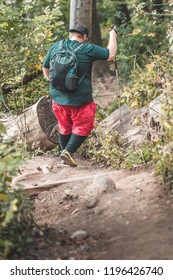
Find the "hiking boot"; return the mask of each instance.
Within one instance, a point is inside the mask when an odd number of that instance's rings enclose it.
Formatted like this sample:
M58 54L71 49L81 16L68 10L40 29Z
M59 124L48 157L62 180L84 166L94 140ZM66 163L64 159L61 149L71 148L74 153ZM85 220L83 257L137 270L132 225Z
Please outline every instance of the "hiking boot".
M66 164L71 166L75 166L73 167L77 166L77 164L75 160L74 160L72 156L67 150L63 150L61 154L60 155L60 159L64 161L65 163Z

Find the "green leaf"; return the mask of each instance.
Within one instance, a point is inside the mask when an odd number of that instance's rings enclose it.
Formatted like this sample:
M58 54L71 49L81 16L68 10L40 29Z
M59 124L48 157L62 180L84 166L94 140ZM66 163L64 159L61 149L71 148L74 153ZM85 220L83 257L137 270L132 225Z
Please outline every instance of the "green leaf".
M4 133L6 133L6 129L4 125L3 126L2 122L0 122L0 133L6 134Z

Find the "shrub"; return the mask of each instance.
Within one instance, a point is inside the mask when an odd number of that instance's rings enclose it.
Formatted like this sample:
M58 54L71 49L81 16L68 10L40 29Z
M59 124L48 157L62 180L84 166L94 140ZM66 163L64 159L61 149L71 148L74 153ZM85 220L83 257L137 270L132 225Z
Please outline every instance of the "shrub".
M0 15L1 19L0 26L0 53L4 53L1 57L1 67L0 71L1 79L1 91L4 96L5 103L7 103L7 106L17 114L18 114L20 110L24 109L25 104L24 103L26 96L26 105L32 105L31 102L39 99L38 92L44 94L44 89L45 83L42 73L42 64L45 56L50 45L58 39L67 35L64 29L63 23L61 19L62 15L60 11L58 0L56 0L51 10L48 5L41 12L41 14L37 13L37 15L33 12L37 6L35 1L20 1L19 7L16 2L15 8L10 1L3 1L0 5ZM42 87L41 82L38 78L40 74L42 78ZM37 79L35 83L31 81Z
M32 240L32 235L33 221L32 216L30 210L31 204L23 190L21 186L15 189L11 188L12 176L19 174L19 166L23 161L23 153L21 153L21 147L17 147L17 145L10 141L4 141L2 138L2 134L5 134L5 129L1 122L0 125L0 138L2 141L0 145L0 259L8 258L12 255L21 254L27 250L28 246Z
M84 144L80 147L80 153L86 158L93 160L97 163L101 165L108 166L118 169L120 168L122 163L124 159L124 149L122 148L123 142L119 134L113 133L105 133L107 134L97 133L93 132L88 138Z

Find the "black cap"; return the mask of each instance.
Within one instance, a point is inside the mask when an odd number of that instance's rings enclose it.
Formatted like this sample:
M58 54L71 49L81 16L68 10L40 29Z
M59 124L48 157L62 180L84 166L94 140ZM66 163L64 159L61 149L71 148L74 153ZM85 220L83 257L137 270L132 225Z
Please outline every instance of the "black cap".
M82 25L78 25L75 27L70 29L69 31L72 32L77 32L83 35L84 34L86 34L88 36L89 35L89 31L87 27Z

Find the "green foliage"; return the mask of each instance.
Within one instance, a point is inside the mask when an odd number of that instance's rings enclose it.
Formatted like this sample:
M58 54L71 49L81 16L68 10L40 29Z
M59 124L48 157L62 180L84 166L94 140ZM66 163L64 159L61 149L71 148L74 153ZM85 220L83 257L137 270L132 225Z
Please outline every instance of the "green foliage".
M119 60L119 71L123 84L127 84L132 79L130 76L132 70L135 70L136 66L138 65L143 68L145 64L149 63L149 55L147 49L148 46L152 51L155 54L159 53L161 49L167 46L167 41L165 37L166 29L167 28L166 24L152 25L154 24L150 22L146 22L143 20L134 23L133 28L131 26L125 29L120 30L120 34L121 38L120 42L118 42L119 51L117 55L117 60ZM128 76L131 79L127 79ZM159 43L162 42L162 46L161 43Z
M79 150L82 156L89 159L93 160L97 163L106 166L110 166L119 169L124 159L124 150L122 147L123 142L119 134L113 133L115 134L107 133L104 135L100 133L92 133L92 135L88 137L86 141Z
M97 2L97 6L100 23L102 34L103 43L104 47L107 43L108 37L108 30L111 24L113 23L117 25L118 34L117 38L118 46L118 51L117 56L119 76L120 76L122 84L127 84L133 79L130 77L132 69L134 71L137 64L141 68L148 63L149 55L148 56L147 46L151 49L154 54L158 54L162 50L167 48L168 42L166 35L170 17L166 15L171 12L171 3L163 6L165 11L164 14L166 16L161 17L157 16L157 12L158 6L154 6L152 2L128 1L123 2L119 1L110 1L99 0Z
M0 259L9 258L13 254L20 254L26 251L29 245L32 240L32 236L33 220L29 210L31 206L26 196L21 187L19 187L14 190L13 191L11 187L12 177L19 173L19 167L23 162L23 157L24 153L21 153L21 147L18 147L13 143L9 141L3 141L2 136L5 130L1 122L0 131L0 136L1 140L0 149Z
M23 101L25 97L25 89L24 84L28 83L41 74L42 66L43 61L49 47L54 41L68 34L64 31L63 23L61 19L62 13L60 12L58 0L57 0L51 10L47 5L40 16L40 14L35 15L33 12L36 4L35 1L26 3L21 1L20 6L14 6L3 1L0 5L0 15L1 19L0 24L0 52L4 54L0 57L1 67L0 73L1 77L1 88L3 92L10 87L15 89L10 92L10 96L6 98L6 93L4 97L6 103L12 96L13 102L18 100L18 96L22 96ZM35 91L37 92L37 85L34 91L30 91L30 96L35 95ZM21 108L24 108L23 103L20 103ZM42 90L44 88L44 84L41 89Z
M104 109L100 106L97 104L96 117L95 116L96 122L97 123L98 123L107 117L108 115L105 109Z
M154 155L158 153L158 143L152 143L151 141L147 141L141 145L139 145L133 149L127 151L127 152L125 156L125 164L126 168L131 168L137 165L145 164L152 161L154 156Z
M162 175L164 183L168 188L173 189L173 142L171 142L162 149L161 149L158 154L157 157L155 155L155 167L156 173Z
M163 87L163 79L162 75L154 65L154 62L152 62L145 65L145 69L138 67L132 72L131 77L132 81L131 85L124 87L123 92L123 97L125 97L127 104L132 108L140 108L144 106L161 94Z
M43 79L43 76L38 76L29 83L25 85L21 86L13 91L13 94L10 94L5 97L4 98L6 103L12 112L15 112L17 115L22 113L22 110L29 107L37 102L41 97L49 95L49 86L46 79Z
M168 61L166 69L165 85L163 91L165 95L164 94L163 107L163 113L161 119L161 123L164 128L164 133L165 145L160 151L159 157L155 159L155 166L157 173L161 174L163 178L164 182L169 188L173 189L173 93L172 95L173 89L173 83L172 79L173 75L173 66L170 62L173 58L173 53L172 48L173 44L173 40L170 39L170 52L168 57Z
M139 108L145 105L162 93L168 93L169 89L172 79L173 68L171 63L172 53L172 41L171 23L167 25L167 31L165 31L165 38L164 42L160 51L154 47L150 48L148 45L146 46L147 52L149 56L145 64L141 67L136 64L134 69L131 73L131 75L127 86L124 87L124 91L123 95L126 97L126 101L130 107L134 107ZM158 43L156 41L154 45ZM157 52L155 51L159 51L159 55ZM166 42L166 47L164 46ZM169 48L170 43L170 50Z
M105 109L105 111L106 111L108 115L115 111L115 110L119 108L119 105L120 107L123 103L122 101L121 103L121 99L118 103L118 101L114 101L109 104Z
M132 164L130 163L140 164L150 160L154 163L154 167L157 173L158 174L162 175L165 185L172 189L173 187L173 147L172 143L173 139L173 98L172 94L173 84L172 80L173 74L173 67L171 62L173 57L173 48L172 23L168 24L168 29L165 33L167 40L167 48L165 51L164 45L160 55L154 55L150 49L148 48L149 53L152 59L145 66L145 71L140 68L136 68L132 75L131 74L132 79L131 86L125 88L124 94L129 105L133 108L138 108L147 104L151 100L155 98L158 95L162 94L162 113L160 117L160 122L162 129L162 133L159 133L163 141L157 141L153 143L153 147L147 145L143 146L140 150L135 151L135 150L128 152L126 156L126 162Z
M92 133L84 143L79 151L81 155L88 159L92 160L96 163L100 165L107 166L118 169L121 168L132 168L138 165L145 164L154 160L157 156L159 151L160 143L158 142L155 143L150 141L146 141L146 142L130 149L128 148L123 148L123 141L119 134L113 133L106 134L104 135L100 133Z
M65 0L59 0L60 6L60 10L62 13L62 20L64 23L66 30L70 29L69 28L70 14L70 2L72 1L68 0L69 1Z
M97 5L97 9L99 16L100 23L104 24L104 26L111 27L109 26L113 23L115 23L116 4L116 1L108 0L106 1L102 0L98 0L96 1Z

